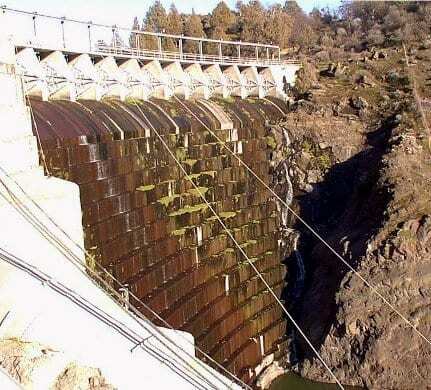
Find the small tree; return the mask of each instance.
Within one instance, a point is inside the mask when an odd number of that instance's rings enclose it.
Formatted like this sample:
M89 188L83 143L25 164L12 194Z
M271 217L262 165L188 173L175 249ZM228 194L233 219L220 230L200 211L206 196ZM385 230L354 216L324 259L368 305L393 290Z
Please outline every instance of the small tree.
M384 43L385 39L385 37L380 28L376 24L368 33L367 38L368 42L372 45L381 45Z
M388 32L392 32L401 28L405 25L406 21L406 19L404 13L396 6L391 6L387 14L384 18L384 26L386 31Z
M183 32L183 22L181 16L178 11L173 2L170 7L168 16L167 17L167 25L166 32L170 34L177 35L181 35ZM167 38L165 42L164 41L164 46L166 50L175 50L177 47L177 42L171 38Z
M300 14L303 14L303 12L302 8L298 5L296 1L293 1L289 0L285 2L283 9L285 12L291 16L296 16Z
M188 18L185 24L184 32L186 36L195 37L206 37L204 32L202 22L200 16L195 13L194 8L191 15ZM185 51L193 53L198 53L198 42L186 41L184 47Z
M287 47L289 39L291 34L293 23L293 17L288 14L280 5L271 6L267 12L264 28L265 34L263 37L265 41L271 43L276 44L282 47Z
M259 1L255 0L251 0L247 5L239 1L237 5L240 16L239 17L239 23L240 39L244 41L255 42L261 41L264 36L265 38L265 30L266 12L264 8ZM255 49L249 49L247 52L252 55L254 50Z
M224 39L228 36L229 32L236 20L235 14L229 8L224 1L220 1L217 5L212 12L210 16L208 21L209 27L209 37L216 39L222 39L219 35L223 35Z
M153 4L148 10L145 18L143 24L143 28L145 31L158 32L165 32L167 27L167 15L165 10L163 6L159 0L156 0ZM158 50L158 42L156 37L148 36L143 36L144 44L144 48L151 50Z
M324 47L326 49L334 47L334 41L332 37L328 34L326 33L320 38L320 42L323 48Z
M139 34L133 32L130 34L129 41L130 47L134 48L138 48L139 37L138 39ZM133 30L138 31L141 29L140 26L139 21L137 17L135 17L133 22L132 29Z
M291 14L293 19L291 33L289 39L289 44L298 47L299 51L309 50L315 43L316 45L317 37L316 31L318 31L323 27L322 16L319 10L315 8L308 17L302 10L296 11L296 7L290 6L291 11L287 11L290 16Z

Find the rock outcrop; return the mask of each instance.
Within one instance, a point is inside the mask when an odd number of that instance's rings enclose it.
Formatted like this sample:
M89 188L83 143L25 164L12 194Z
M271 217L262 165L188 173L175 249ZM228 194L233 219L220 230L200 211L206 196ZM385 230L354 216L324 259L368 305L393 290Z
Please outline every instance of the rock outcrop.
M108 384L99 369L90 367L73 362L62 352L53 350L47 346L41 345L40 343L24 341L16 339L2 339L0 342L0 366L26 390L35 389L66 390L114 390L114 387Z
M431 339L431 235L430 231L431 201L431 152L423 125L413 98L412 89L400 53L394 50L386 56L378 55L373 63L353 64L336 77L329 78L326 70L319 80L320 87L304 105L300 100L279 129L290 134L291 149L286 157L294 189L293 207L326 239L361 276L374 286L387 301L427 338ZM304 227L292 217L292 226L301 232L302 251L307 275L305 289L292 309L298 321L338 378L345 384L364 386L371 389L428 389L431 382L431 346ZM293 366L301 375L320 381L332 379L299 336L292 351L299 362ZM357 82L357 71L373 75L373 82Z

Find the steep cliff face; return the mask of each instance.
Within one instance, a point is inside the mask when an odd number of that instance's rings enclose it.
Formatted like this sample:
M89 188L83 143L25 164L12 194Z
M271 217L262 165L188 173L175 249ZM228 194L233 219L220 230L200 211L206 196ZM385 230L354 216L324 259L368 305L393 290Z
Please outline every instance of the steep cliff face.
M430 227L431 153L423 123L413 97L412 87L401 51L388 50L380 59L361 58L337 66L343 71L335 76L323 71L310 95L298 101L284 123L274 130L274 134L285 131L290 135L289 153L283 153L283 140L278 140L278 153L287 164L294 191L293 207L370 283L429 340L431 336L430 306L431 302L431 242ZM300 223L291 217L293 227L301 232L300 245L305 262L306 282L292 309L300 324L339 379L345 384L360 385L375 389L427 389L431 380L430 364L431 347ZM298 336L293 350L299 363L295 367L302 375L318 380L330 380L329 375Z
M201 192L217 211L242 247L279 296L284 286L285 268L281 263L278 242L279 218L275 204L269 195L197 120L195 114L268 183L270 179L269 152L265 123L281 120L287 109L283 102L275 100L229 100L184 102L194 115L176 101L122 102L111 100L100 102L81 101L77 103L61 101L53 102L31 101L49 173L79 184L80 188L86 249L122 283L174 327L191 332L199 346L237 375L248 381L253 377L253 369L268 355L279 350L284 342L286 325L281 310L223 230L218 222L154 133L152 126L160 133ZM158 320L132 297L131 302L153 321ZM95 262L89 257L89 262L97 269Z

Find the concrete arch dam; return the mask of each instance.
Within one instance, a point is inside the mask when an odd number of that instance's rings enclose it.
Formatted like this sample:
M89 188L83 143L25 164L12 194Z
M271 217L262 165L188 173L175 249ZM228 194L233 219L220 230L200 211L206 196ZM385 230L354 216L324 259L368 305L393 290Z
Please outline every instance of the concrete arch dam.
M85 247L114 276L174 327L192 333L199 346L236 375L250 383L254 378L256 369L266 357L282 353L285 340L286 323L281 309L223 230L218 222L154 133L152 126L159 132L205 197L214 207L245 251L279 296L283 287L286 270L281 263L278 240L279 217L274 202L269 195L234 157L230 155L200 122L205 123L266 182L270 183L269 148L267 143L265 124L282 118L287 112L287 103L272 96L264 100L231 98L223 99L179 101L175 98L121 101L117 99L71 101L67 100L46 101L36 98L29 99L34 115L33 132L39 137L49 174L79 184ZM158 325L158 320L130 297L131 302Z

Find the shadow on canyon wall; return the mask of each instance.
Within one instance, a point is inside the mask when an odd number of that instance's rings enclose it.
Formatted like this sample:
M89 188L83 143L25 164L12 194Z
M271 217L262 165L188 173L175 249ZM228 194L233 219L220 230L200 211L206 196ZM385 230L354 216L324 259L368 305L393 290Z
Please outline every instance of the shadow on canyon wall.
M379 172L382 167L382 161L392 130L396 126L395 117L391 116L379 128L367 134L367 145L365 149L344 162L336 164L329 169L322 182L315 185L312 192L296 196L301 215L352 267L357 268L361 257L366 254L367 242L382 224L386 207L390 199L390 193L378 191L376 185L379 179ZM300 297L294 290L296 284L292 282L298 272L292 257L286 259L291 274L288 278L287 289L282 293L287 302L295 300L289 307L295 318L315 347L319 349L335 321L336 309L336 295L349 268L339 259L304 226L298 220L293 227L301 232L300 250L304 259L306 270L305 285ZM314 354L302 338L299 334L295 339L295 361L312 357Z

